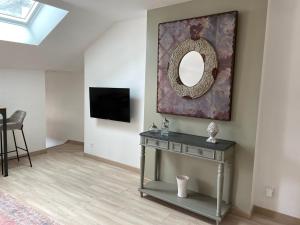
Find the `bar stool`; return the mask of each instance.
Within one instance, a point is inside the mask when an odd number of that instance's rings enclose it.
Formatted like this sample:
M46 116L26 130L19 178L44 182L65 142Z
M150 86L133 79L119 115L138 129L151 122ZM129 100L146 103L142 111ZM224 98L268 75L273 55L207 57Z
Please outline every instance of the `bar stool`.
M18 149L22 150L27 152L27 155L30 163L30 167L32 167L32 165L30 155L28 149L27 143L25 137L23 129L23 122L26 116L26 112L19 110L18 110L9 118L7 120L7 131L11 130L13 135L15 150L11 151L10 151L7 153L16 152L17 158L19 162L19 158ZM22 133L23 138L25 146L25 149L17 145L15 134L15 130L20 130ZM2 140L2 136L3 124L1 119L0 121L0 133L1 156L2 172L3 174L3 153Z

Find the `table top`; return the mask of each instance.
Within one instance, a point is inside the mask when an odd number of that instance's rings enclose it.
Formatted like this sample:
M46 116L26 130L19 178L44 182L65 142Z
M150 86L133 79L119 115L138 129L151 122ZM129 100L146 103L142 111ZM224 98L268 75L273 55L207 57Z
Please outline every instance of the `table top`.
M147 131L140 134L140 135L144 137L153 138L167 141L176 142L184 144L202 147L215 150L224 151L229 149L236 144L234 143L236 142L226 140L218 139L217 137L217 143L215 144L206 142L207 137L193 135L174 132L169 132L169 136L163 136L158 132Z

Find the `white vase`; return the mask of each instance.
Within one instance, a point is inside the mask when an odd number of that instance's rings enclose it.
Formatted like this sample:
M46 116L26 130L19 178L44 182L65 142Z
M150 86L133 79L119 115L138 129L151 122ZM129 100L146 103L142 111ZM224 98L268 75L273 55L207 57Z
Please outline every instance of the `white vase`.
M178 175L180 176L176 176L178 191L178 192L177 196L182 198L186 198L187 196L187 185L189 178L188 176L182 175Z

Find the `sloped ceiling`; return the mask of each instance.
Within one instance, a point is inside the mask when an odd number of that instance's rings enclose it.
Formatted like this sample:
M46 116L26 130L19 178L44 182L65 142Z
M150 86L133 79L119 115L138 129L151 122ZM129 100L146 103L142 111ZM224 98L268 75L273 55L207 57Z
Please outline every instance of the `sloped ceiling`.
M146 15L146 10L156 8L188 1L189 0L62 0L41 0L40 2L48 4L68 10L69 14L65 18L43 42L40 46L33 46L1 41L0 42L0 68L27 69L53 70L74 71L83 71L83 56L84 50L115 22L140 16Z

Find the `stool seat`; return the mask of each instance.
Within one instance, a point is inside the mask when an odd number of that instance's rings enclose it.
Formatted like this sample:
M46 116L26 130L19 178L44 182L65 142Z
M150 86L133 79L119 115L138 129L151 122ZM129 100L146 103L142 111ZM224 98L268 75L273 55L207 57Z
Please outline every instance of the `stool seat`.
M19 125L13 122L8 122L7 125L7 130L20 130L19 127ZM3 128L3 124L0 124L0 130L2 133Z

